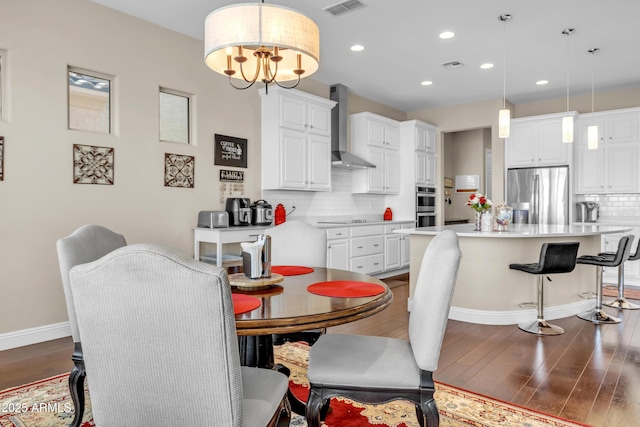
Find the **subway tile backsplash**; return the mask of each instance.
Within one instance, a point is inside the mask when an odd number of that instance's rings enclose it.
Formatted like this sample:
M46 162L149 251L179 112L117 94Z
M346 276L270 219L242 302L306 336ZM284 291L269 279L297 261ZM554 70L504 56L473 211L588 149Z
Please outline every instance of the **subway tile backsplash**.
M596 195L577 195L575 201L590 201L598 203L600 206L600 220L607 221L611 221L620 218L624 218L633 217L640 218L640 194L615 194L607 195L600 194Z
M385 199L384 195L366 194L351 194L351 171L346 169L334 169L332 171L332 192L315 192L280 190L262 190L262 197L275 207L278 203L282 203L291 218L327 216L346 216L359 217L368 216L374 213L379 213L382 218L385 208ZM297 208L292 212L292 206Z

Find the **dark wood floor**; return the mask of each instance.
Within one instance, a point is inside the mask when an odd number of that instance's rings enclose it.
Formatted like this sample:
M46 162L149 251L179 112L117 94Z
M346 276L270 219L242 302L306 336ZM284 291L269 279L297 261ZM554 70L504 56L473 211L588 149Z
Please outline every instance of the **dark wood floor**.
M553 337L540 337L520 331L516 326L500 326L478 325L449 320L435 380L502 400L598 427L624 427L640 425L640 310L626 311L617 314L624 319L621 324L597 326L574 317L553 321L565 329L565 334ZM0 390L68 371L73 367L70 358L73 347L71 337L44 343L0 352ZM348 324L330 328L329 333L341 333L378 335L407 339L407 311L408 285L405 276L387 281L393 287L394 301L390 307L375 316ZM616 310L606 309L613 314Z

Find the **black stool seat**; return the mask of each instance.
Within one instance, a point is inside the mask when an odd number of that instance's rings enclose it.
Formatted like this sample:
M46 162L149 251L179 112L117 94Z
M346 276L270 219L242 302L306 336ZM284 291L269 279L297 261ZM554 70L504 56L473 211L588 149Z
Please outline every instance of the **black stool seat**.
M560 243L544 243L541 248L539 263L519 264L510 264L508 268L525 272L531 274L539 275L538 286L538 316L536 321L532 323L522 323L518 324L519 328L525 331L539 335L558 335L564 333L563 329L555 325L548 324L544 318L543 312L544 306L543 279L543 275L563 273L569 273L575 269L579 244L578 242L564 242Z
M586 312L578 314L579 318L598 324L603 324L620 323L620 319L616 317L608 315L602 308L602 283L603 267L620 267L625 261L629 259L631 247L634 235L625 235L620 239L616 253L601 253L598 255L588 255L577 257L577 264L596 265L596 304L595 308Z
M635 304L627 301L624 295L625 284L624 275L624 262L617 267L618 273L618 295L616 299L611 301L603 302L603 305L621 309L640 309L640 305ZM627 261L636 261L640 259L640 246L636 246L636 252L630 255ZM603 252L598 254L598 256L603 256L613 260L617 252Z

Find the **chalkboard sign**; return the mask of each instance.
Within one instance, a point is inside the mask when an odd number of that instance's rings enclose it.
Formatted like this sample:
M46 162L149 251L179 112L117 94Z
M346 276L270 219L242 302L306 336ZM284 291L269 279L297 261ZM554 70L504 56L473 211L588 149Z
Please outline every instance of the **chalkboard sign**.
M214 164L217 165L229 166L245 168L247 167L247 139L215 134L214 137L214 143L215 147L214 152Z
M244 171L243 171L220 169L219 180L222 182L244 182Z

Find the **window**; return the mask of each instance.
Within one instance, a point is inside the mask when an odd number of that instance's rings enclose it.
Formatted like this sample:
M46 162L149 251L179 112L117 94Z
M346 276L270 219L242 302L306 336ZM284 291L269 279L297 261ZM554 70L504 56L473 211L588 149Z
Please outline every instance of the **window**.
M68 81L69 95L68 128L72 129L103 133L112 133L112 117L111 85L113 78L99 73L69 67L68 72Z
M169 142L174 142L187 144L191 143L190 133L191 96L186 94L164 88L160 88L159 93L159 107L160 141Z

